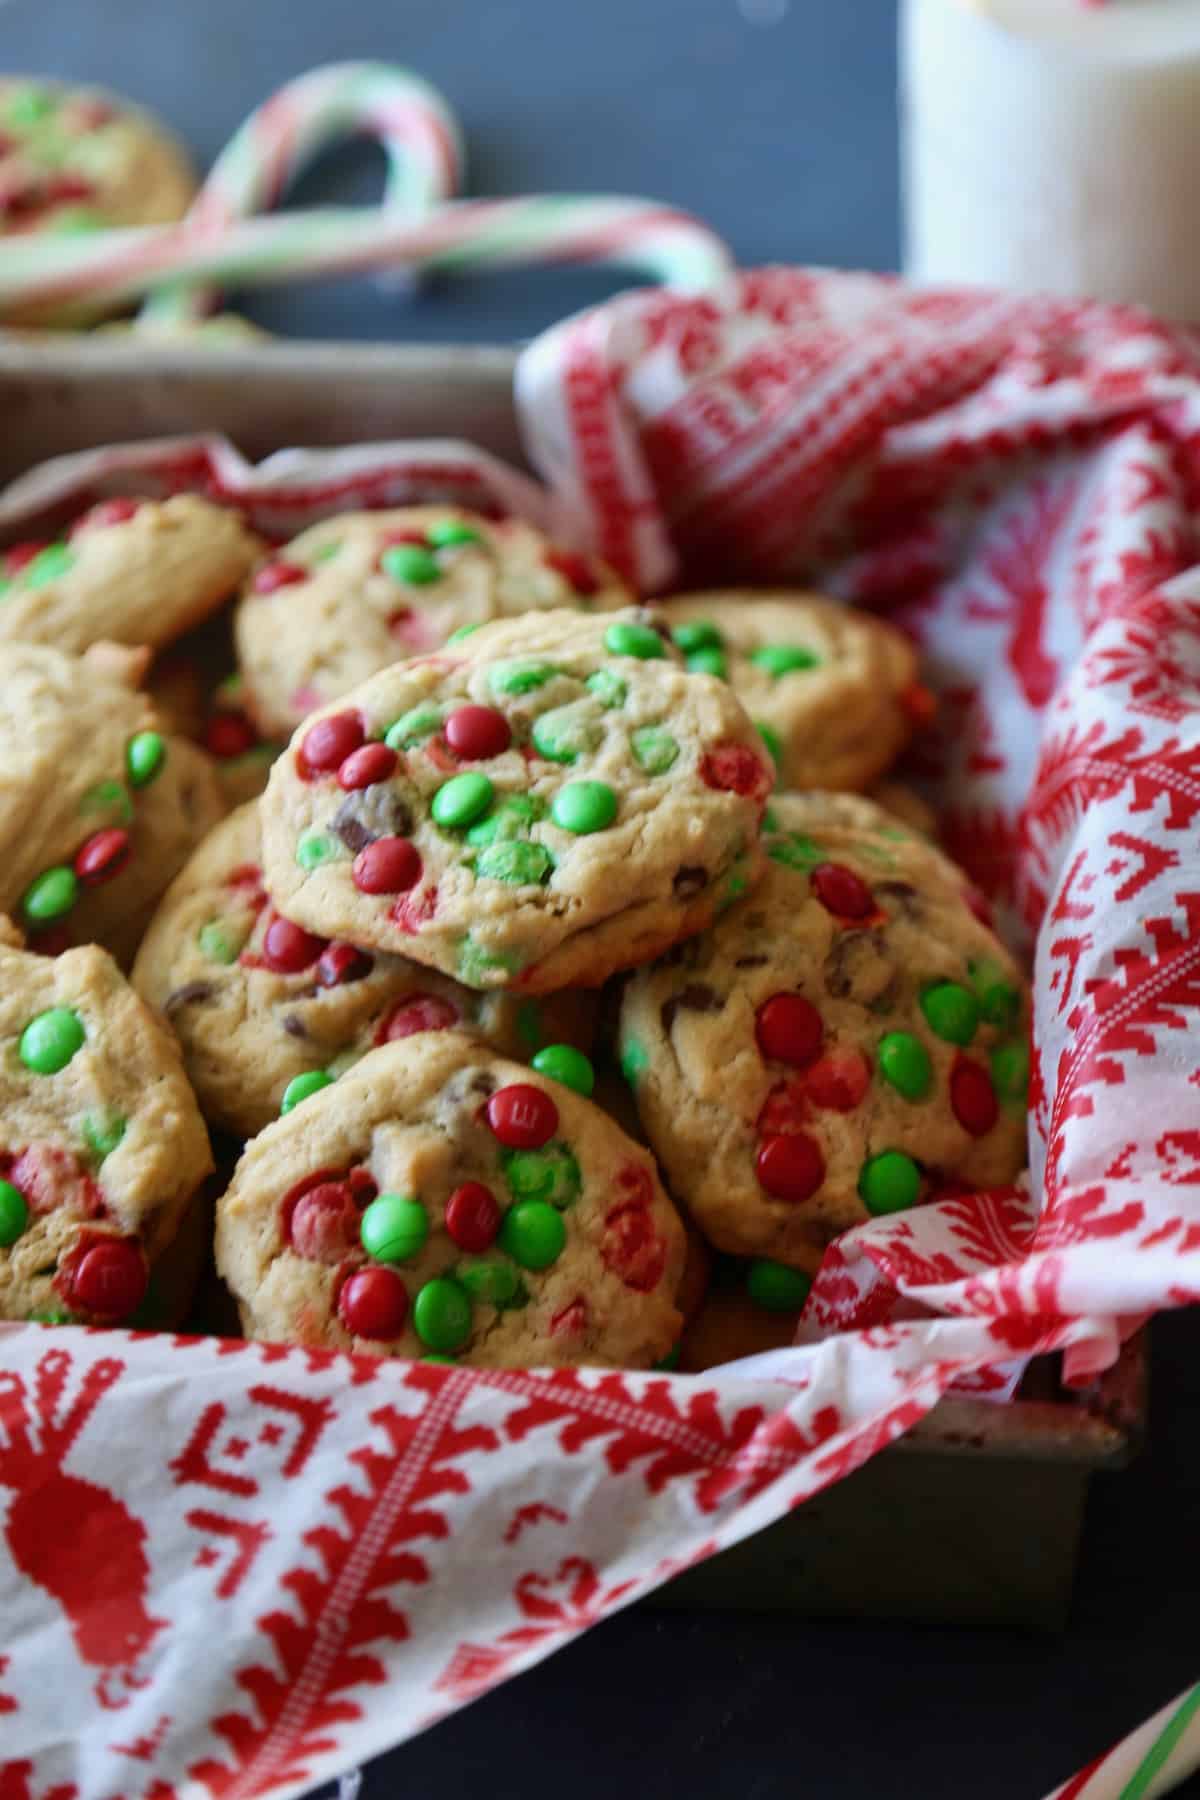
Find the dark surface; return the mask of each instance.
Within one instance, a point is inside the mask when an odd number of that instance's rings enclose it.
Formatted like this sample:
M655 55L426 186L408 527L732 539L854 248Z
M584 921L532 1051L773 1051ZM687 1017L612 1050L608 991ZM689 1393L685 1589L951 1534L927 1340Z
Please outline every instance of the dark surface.
M610 1800L615 1789L675 1795L953 1800L1034 1800L1199 1675L1194 1624L1194 1546L1200 1521L1200 1339L1195 1318L1171 1318L1158 1327L1151 1448L1133 1470L1095 1481L1071 1632L1058 1641L995 1632L793 1624L767 1619L630 1612L372 1768L363 1800L424 1793ZM329 58L375 56L408 62L443 88L467 127L470 191L489 195L552 188L648 194L692 209L717 227L746 263L781 259L894 267L897 251L892 0L637 0L205 0L0 0L0 66L103 81L162 110L207 162L254 103L286 77ZM612 290L611 277L560 273L439 286L409 304L363 280L275 294L249 308L265 325L298 334L409 339L515 339ZM336 158L300 192L308 200L367 199L379 177L365 152Z

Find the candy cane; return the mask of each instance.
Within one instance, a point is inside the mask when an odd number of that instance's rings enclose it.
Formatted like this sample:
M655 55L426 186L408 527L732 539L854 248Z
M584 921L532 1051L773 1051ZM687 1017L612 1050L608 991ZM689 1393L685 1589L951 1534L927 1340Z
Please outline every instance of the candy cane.
M1069 1781L1054 1790L1047 1800L1156 1800L1200 1767L1200 1683L1173 1701Z
M12 320L69 323L139 297L168 279L221 283L277 283L310 276L387 268L464 272L558 262L577 262L624 267L675 287L693 290L712 286L733 272L729 250L709 229L687 214L639 199L543 195L500 200L452 202L416 222L396 220L377 209L330 209L234 221L215 233L188 220L181 224L7 243L0 264L0 315Z
M283 86L249 116L215 162L189 213L188 222L198 233L215 236L230 223L274 208L304 169L343 136L363 131L379 140L388 162L383 207L398 218L417 219L458 191L463 167L463 147L457 123L442 96L422 78L395 66L368 62L348 62L320 67ZM153 295L142 308L138 322L155 325L202 321L220 301L215 289L174 283Z

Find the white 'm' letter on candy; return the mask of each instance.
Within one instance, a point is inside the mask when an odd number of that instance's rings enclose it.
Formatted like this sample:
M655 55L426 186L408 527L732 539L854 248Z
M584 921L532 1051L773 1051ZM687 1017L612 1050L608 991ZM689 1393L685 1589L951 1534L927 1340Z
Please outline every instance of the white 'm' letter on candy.
M1200 186L1200 0L905 0L901 28L902 125L906 203L905 273L920 281L978 284L1142 303L1170 317L1200 322L1200 257L1196 244Z

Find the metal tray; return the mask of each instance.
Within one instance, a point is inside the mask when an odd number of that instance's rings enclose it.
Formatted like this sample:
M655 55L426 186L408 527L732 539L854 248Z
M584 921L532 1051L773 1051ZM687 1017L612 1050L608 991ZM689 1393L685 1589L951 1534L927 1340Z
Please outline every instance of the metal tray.
M946 1399L907 1438L766 1531L684 1575L657 1597L657 1604L801 1611L807 1615L1004 1623L1056 1629L1065 1622L1088 1480L1095 1470L1116 1468L1135 1451L1146 1411L1143 1346L1135 1339L1108 1378L1083 1395L1061 1392L1051 1365L1034 1365L1018 1399L1006 1407L968 1400ZM328 445L403 437L462 437L524 466L510 395L515 353L505 349L263 343L192 351L104 339L0 336L0 483L52 455L117 441L210 431L226 434L252 459L290 445Z

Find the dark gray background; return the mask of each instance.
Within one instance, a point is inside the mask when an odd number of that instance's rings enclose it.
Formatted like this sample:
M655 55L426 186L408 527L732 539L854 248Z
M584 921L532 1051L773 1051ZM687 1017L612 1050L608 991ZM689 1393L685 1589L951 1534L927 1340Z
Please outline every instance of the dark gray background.
M679 1796L839 1800L1034 1800L1200 1673L1195 1627L1195 1549L1200 1520L1200 1362L1195 1319L1171 1318L1158 1327L1152 1448L1132 1471L1095 1482L1072 1628L1062 1641L991 1632L798 1624L781 1620L630 1612L372 1768L364 1800L407 1794L489 1794L533 1800L610 1800L614 1789ZM287 77L323 60L364 55L408 62L442 87L467 127L470 191L497 194L552 188L649 194L694 210L716 226L744 261L801 260L893 268L897 250L892 0L643 0L126 0L0 0L0 67L103 81L160 109L207 163L254 104ZM613 289L608 275L550 273L438 285L408 304L362 280L274 294L249 308L264 324L297 334L407 339L514 340ZM302 199L366 199L378 188L379 166L366 151L336 156L301 192Z

